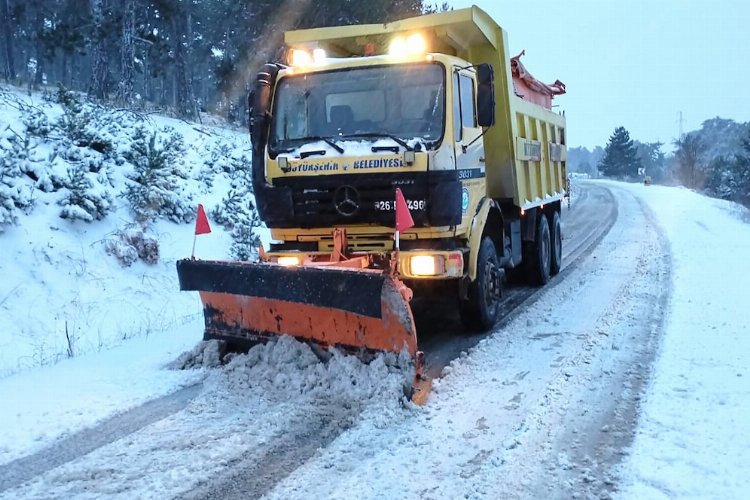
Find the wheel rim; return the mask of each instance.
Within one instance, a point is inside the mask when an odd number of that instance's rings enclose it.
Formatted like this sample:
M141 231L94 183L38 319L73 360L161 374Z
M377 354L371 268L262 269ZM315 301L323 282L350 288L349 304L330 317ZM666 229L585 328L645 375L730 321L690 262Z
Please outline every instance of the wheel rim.
M550 242L549 233L545 233L547 234L542 237L541 246L541 256L540 254L542 267L545 271L549 269L550 265Z
M498 275L497 268L493 261L488 261L485 266L485 271L484 275L485 279L484 294L485 303L489 313L493 310L499 302L499 300L501 293L501 284Z

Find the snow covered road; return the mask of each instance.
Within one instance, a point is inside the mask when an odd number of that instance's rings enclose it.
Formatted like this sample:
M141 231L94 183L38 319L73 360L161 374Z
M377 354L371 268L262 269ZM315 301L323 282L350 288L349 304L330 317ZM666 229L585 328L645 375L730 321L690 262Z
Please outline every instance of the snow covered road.
M225 368L183 372L165 371L176 388L203 378L202 389L185 407L114 441L0 491L0 498L216 498L482 498L597 497L619 494L627 498L663 496L738 497L749 488L747 459L748 359L746 293L719 280L699 281L724 268L707 266L701 275L690 264L696 256L706 261L716 252L729 269L732 255L750 254L750 228L740 219L747 211L679 189L595 182L582 185L579 200L565 216L566 251L581 258L505 320L491 336L478 341L445 368L428 405L420 409L399 401L405 374L398 359L381 357L367 367L351 357L337 356L324 365L303 345L287 339L236 358ZM608 224L606 198L614 200L613 225L593 250L575 243L595 236L587 228ZM733 234L730 243L717 238L694 244L704 234ZM0 489L11 464L0 465ZM735 267L737 284L749 272ZM57 425L79 428L73 418ZM0 383L0 397L10 385Z

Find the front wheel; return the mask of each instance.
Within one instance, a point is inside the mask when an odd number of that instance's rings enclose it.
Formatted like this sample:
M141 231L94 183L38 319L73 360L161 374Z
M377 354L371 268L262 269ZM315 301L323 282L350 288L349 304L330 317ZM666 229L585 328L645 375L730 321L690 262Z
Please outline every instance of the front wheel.
M477 273L476 280L469 285L468 299L459 301L459 309L462 322L467 329L474 331L486 331L492 328L498 319L500 301L502 296L502 283L504 276L504 270L499 267L495 246L490 237L484 237L480 246L477 262Z

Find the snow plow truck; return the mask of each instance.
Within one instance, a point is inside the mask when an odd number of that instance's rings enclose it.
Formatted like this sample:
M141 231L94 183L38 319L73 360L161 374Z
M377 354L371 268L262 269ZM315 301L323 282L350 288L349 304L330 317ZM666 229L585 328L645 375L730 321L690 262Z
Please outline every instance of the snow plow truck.
M384 351L406 352L416 361L418 382L422 360L410 301L413 296L429 298L436 293L454 294L463 324L472 330L487 331L496 323L506 272L512 271L535 285L543 285L561 269L561 201L565 194L566 164L565 116L551 111L551 98L566 91L563 83L543 84L528 73L518 57L509 57L506 32L481 9L475 7L379 24L320 28L285 32L289 64L265 64L258 73L250 96L253 188L258 212L272 234L270 248L261 248L258 262L180 260L177 265L181 290L199 291L205 315L205 339L219 339L242 347L285 334L322 347L334 346L365 356ZM395 232L398 209L406 206L410 226Z

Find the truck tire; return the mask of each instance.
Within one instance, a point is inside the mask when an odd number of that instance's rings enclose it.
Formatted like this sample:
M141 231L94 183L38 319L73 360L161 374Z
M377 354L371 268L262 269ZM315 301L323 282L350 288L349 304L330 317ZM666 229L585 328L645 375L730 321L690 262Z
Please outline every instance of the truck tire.
M477 262L477 279L469 285L468 300L459 299L459 311L463 325L469 330L481 332L490 330L498 319L500 300L502 296L502 283L504 276L504 271L499 266L495 245L490 237L484 237L480 245Z
M558 211L554 211L552 216L550 232L551 234L551 252L550 275L554 276L558 274L561 268L562 262L562 238L560 216Z
M546 216L542 214L537 221L535 240L530 249L530 259L528 271L531 284L541 286L547 283L550 277L551 259L551 244L549 224Z

